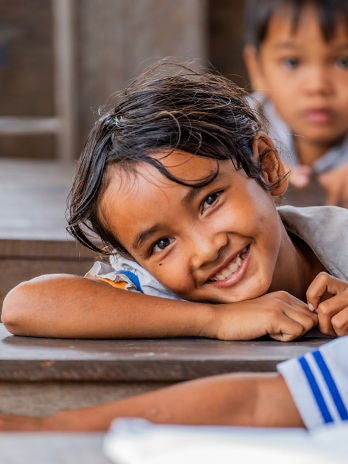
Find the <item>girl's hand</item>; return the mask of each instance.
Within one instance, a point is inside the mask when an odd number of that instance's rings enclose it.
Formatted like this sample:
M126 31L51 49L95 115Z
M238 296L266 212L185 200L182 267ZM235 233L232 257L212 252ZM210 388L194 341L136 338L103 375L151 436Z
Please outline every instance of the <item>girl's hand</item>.
M213 309L214 313L212 322L206 329L209 333L201 335L224 340L248 340L267 335L274 339L281 341L291 341L303 335L318 324L318 319L316 313L309 310L306 304L288 293L283 291L278 291L267 294L255 299L229 304L214 305Z
M317 312L319 321L319 329L322 333L333 336L342 336L348 334L348 282L341 280L330 275L325 272L320 272L309 287L306 294L309 306L312 310Z

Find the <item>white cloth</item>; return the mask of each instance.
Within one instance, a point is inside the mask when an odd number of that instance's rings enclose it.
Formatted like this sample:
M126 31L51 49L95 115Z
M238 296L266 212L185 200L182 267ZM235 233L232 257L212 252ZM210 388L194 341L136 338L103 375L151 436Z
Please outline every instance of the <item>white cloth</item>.
M178 426L153 424L140 419L117 419L112 424L103 442L103 452L109 460L116 464L210 464L214 462L221 464L242 462L246 463L271 464L344 464L348 464L348 446L347 442L348 430L348 424L321 428L309 433L301 429L281 429L223 426Z

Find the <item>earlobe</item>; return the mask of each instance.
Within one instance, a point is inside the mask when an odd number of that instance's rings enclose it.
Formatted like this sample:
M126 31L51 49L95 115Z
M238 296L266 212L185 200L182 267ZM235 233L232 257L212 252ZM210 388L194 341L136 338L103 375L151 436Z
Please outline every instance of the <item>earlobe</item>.
M261 133L254 137L253 146L254 159L260 166L262 170L262 177L265 183L271 187L270 192L272 196L281 196L287 190L288 184L288 179L286 175L285 167L271 138L265 134Z
M254 91L259 92L264 92L264 85L261 68L260 59L258 55L258 52L255 47L250 45L246 45L243 50L244 61L248 72L250 82Z

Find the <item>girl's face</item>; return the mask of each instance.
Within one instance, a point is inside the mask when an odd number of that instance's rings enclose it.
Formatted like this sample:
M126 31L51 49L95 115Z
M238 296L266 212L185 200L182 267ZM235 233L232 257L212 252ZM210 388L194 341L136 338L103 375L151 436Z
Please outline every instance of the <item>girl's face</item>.
M109 184L101 199L99 214L104 226L118 239L137 262L145 268L166 287L184 299L197 301L232 302L260 296L270 288L277 268L283 236L285 232L275 207L271 194L262 189L256 181L250 178L241 170L237 171L230 161L217 161L177 151L160 160L172 174L189 182L198 181L215 171L218 163L219 173L213 182L201 188L193 188L180 185L166 178L156 169L146 163L138 163L135 173L127 173L118 167L111 167L109 173ZM153 157L162 158L164 153Z
M259 54L250 47L245 49L245 56L254 88L264 93L273 103L277 111L297 137L299 145L304 140L322 148L323 152L338 141L348 132L348 34L343 21L338 21L334 36L327 42L323 37L315 8L310 5L303 9L297 28L293 32L290 12L286 9L282 10L271 19L266 37L261 45Z

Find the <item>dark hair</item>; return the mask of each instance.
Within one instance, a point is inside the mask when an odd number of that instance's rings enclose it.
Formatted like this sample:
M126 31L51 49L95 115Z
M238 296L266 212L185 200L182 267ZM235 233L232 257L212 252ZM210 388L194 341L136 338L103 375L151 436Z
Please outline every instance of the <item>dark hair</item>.
M81 243L94 251L110 253L112 249L127 254L121 243L109 233L98 217L98 201L105 189L108 181L106 173L109 166L116 165L126 170L133 169L138 162L145 162L152 165L168 178L180 184L200 187L209 183L216 177L218 171L208 178L190 183L175 177L165 168L158 157L152 157L156 153L176 149L207 158L218 160L231 160L237 169L243 169L248 176L255 179L263 188L271 190L273 186L265 185L261 175L262 169L261 162L255 163L253 159L252 141L255 135L260 129L260 123L257 116L247 103L246 92L226 78L212 71L200 71L187 66L165 62L160 62L143 73L122 92L118 94L117 104L109 111L103 114L92 129L80 159L78 168L68 200L69 217L67 230ZM101 239L104 247L98 245L93 235Z
M342 20L348 30L348 0L247 0L245 7L245 40L247 44L252 45L258 50L267 35L270 21L274 15L282 11L287 10L291 16L292 26L293 31L295 32L300 20L301 15L304 9L310 5L316 10L322 34L326 41L330 41L333 37L336 30L337 22Z

